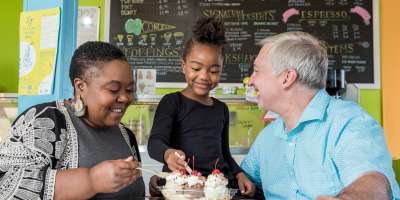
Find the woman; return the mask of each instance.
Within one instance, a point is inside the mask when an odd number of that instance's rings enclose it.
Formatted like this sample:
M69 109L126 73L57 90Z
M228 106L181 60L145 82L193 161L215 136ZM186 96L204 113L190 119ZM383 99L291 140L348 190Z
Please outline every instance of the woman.
M144 185L137 168L140 164L140 160L136 140L132 132L120 123L121 118L133 99L134 85L131 68L122 52L117 48L107 43L99 42L86 42L75 51L71 62L69 76L74 88L74 100L61 100L33 106L19 116L12 126L9 138L0 144L0 199L126 199L132 196L144 196Z

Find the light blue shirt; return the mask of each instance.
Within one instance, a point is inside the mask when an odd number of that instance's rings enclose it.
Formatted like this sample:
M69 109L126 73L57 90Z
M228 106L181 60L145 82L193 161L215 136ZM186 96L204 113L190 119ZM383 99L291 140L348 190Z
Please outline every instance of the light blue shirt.
M280 117L263 129L250 149L249 153L242 162L241 167L256 185L263 189L265 197L269 200L282 199L313 199L320 195L337 195L342 189L350 184L365 172L376 171L385 175L390 183L394 198L399 199L399 187L396 181L392 167L392 159L388 151L381 126L355 103L335 99L329 96L324 90L320 90L313 98L302 114L296 126L291 131L287 132L283 121Z

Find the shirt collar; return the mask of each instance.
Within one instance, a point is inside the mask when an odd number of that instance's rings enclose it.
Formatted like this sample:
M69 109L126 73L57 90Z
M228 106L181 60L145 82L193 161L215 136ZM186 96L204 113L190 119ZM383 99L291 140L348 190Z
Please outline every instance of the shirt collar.
M286 130L284 122L282 118L280 117L278 117L275 122L272 123L276 123L276 125L277 129L275 131L274 129L273 135L274 135L279 138L285 140L287 140L288 136L286 132Z
M303 112L296 126L296 127L293 128L291 132L295 130L302 124L309 121L316 120L323 120L324 117L331 97L330 97L324 89L321 89L316 93ZM287 139L288 137L283 119L280 116L276 121L276 126L279 127L279 131L274 132L274 135L282 139Z
M315 120L323 120L324 117L326 112L326 109L329 103L331 97L330 97L324 89L320 89L314 96L303 112L297 124L298 125L304 122Z

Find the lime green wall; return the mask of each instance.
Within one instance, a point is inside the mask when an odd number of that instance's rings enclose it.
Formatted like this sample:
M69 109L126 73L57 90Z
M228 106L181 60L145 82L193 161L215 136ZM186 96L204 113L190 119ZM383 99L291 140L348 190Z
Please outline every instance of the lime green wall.
M100 7L100 36L99 36L101 41L104 41L104 0L79 0L79 6L93 6Z
M1 26L0 37L0 45L1 43L0 52L0 93L16 93L18 88L18 74L19 52L19 15L22 10L22 0L13 0L11 1L2 1L0 9L0 22Z
M360 105L372 116L382 125L382 105L381 90L379 89L364 89L360 90Z
M398 160L393 160L393 167L395 174L397 182L400 184L400 159Z

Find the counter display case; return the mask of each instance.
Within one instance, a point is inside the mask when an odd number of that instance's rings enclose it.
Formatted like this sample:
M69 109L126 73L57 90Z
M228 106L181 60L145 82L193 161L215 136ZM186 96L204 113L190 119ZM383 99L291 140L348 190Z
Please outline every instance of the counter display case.
M17 115L17 106L18 108L17 99L17 95L15 94L4 93L0 93L0 141L5 137L8 135L10 126L11 126Z

